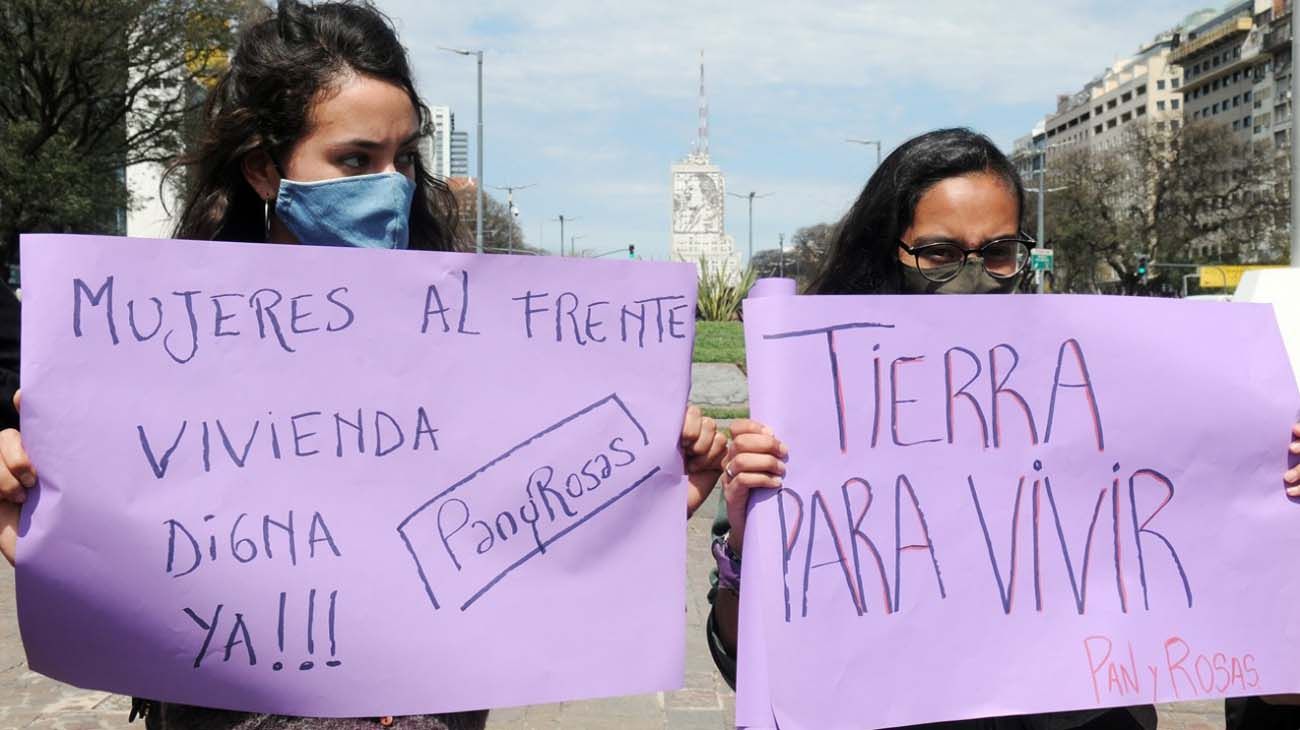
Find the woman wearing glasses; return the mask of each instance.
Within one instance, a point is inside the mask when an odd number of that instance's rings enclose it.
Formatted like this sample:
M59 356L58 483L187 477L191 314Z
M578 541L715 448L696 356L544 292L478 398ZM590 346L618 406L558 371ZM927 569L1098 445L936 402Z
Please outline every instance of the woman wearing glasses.
M906 142L883 161L839 226L820 274L808 285L809 294L949 294L1012 293L1020 284L1033 243L1020 229L1024 199L1023 184L1009 161L989 139L964 128L933 131ZM734 687L739 597L739 566L743 548L745 513L750 490L780 487L789 449L764 424L742 419L731 424L733 441L724 462L723 500L714 529L718 579L709 597L714 606L708 621L708 639L716 665ZM980 719L925 726L957 730L1038 730L1154 728L1157 715L1150 706ZM1300 468L1286 475L1289 484L1300 482ZM1300 428L1292 436L1300 442Z

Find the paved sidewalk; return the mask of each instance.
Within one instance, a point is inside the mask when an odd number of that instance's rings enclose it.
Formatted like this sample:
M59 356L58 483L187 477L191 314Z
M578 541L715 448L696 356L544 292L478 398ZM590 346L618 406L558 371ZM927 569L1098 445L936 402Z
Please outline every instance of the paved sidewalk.
M703 639L703 626L707 611L705 592L711 560L708 550L708 529L713 510L710 503L689 523L686 689L671 693L498 710L492 713L489 730L729 730L734 711L734 695L716 674ZM122 697L72 688L27 671L16 624L12 570L0 565L0 730L36 729L45 730L141 730L143 724L127 725L129 701ZM1164 730L1220 730L1223 726L1221 701L1161 706L1160 727Z

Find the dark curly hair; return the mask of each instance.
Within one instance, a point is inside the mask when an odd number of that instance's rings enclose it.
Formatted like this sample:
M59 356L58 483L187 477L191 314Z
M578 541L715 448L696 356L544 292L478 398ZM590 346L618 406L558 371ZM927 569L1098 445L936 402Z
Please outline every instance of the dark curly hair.
M1001 179L1017 200L1017 219L1023 214L1025 194L1023 184L1014 166L988 137L965 128L953 128L933 131L908 140L890 154L869 179L856 201L838 225L821 269L808 286L808 294L831 294L901 293L902 271L897 252L900 237L911 226L918 202L931 187L946 179L984 171Z
M284 160L307 131L312 103L343 76L353 73L390 82L404 89L424 121L429 113L415 90L407 56L389 19L367 2L330 2L307 6L294 0L282 0L276 11L252 22L242 33L229 67L211 91L203 110L202 131L195 151L176 162L172 169L190 168L189 193L173 234L177 239L259 241L264 239L264 203L243 176L242 163L246 155L260 149L278 162ZM456 201L446 185L431 176L418 157L415 166L416 190L411 212L411 249L455 250L460 248Z

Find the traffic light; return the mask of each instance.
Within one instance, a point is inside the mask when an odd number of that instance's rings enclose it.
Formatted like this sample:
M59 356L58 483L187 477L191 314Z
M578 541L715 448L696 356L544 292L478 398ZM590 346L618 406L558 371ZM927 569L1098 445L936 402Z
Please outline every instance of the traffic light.
M1144 282L1147 280L1149 272L1149 257L1145 255L1140 255L1138 258L1136 271L1138 278Z
M635 245L631 243L628 247L628 259L635 259Z

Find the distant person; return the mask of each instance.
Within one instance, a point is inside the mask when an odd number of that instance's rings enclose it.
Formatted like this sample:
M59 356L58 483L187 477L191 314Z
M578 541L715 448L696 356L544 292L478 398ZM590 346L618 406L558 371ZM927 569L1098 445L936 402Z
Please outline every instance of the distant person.
M389 20L366 2L333 2L309 5L283 0L277 11L254 23L243 33L228 70L213 89L204 113L204 125L197 152L183 163L192 168L191 188L174 233L174 238L294 244L303 241L327 245L448 251L459 249L455 202L447 188L428 173L418 153L422 104L416 92L405 52ZM359 720L269 716L135 699L131 719L142 713L148 730L352 730L364 723L414 730L480 730L486 726L487 710L436 715ZM0 551L11 564L15 559L19 510L37 477L16 429L0 433ZM689 481L688 514L708 496L718 478L726 441L711 420L692 407L684 416L682 449ZM0 343L0 367L6 356Z

